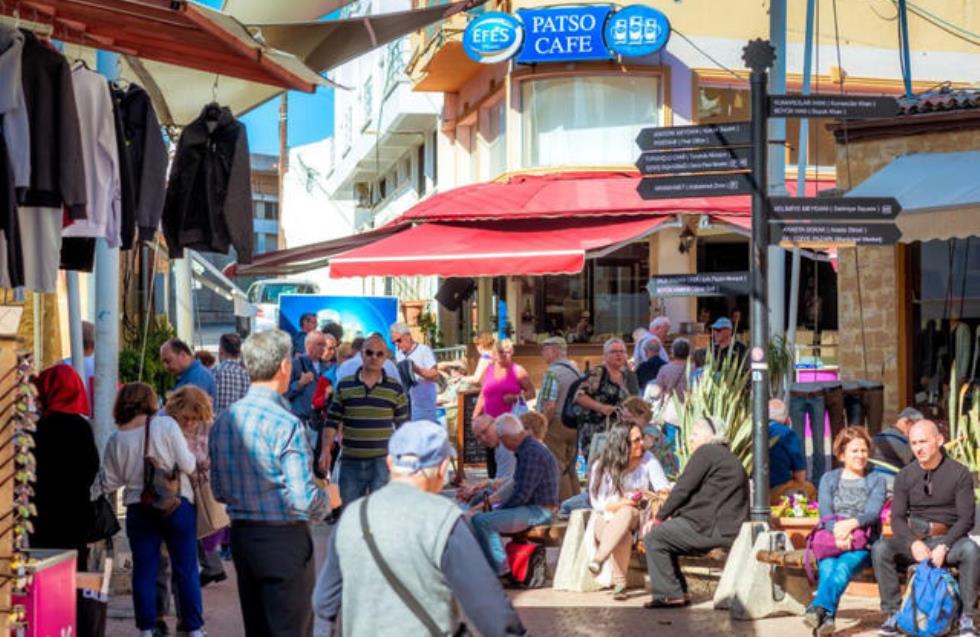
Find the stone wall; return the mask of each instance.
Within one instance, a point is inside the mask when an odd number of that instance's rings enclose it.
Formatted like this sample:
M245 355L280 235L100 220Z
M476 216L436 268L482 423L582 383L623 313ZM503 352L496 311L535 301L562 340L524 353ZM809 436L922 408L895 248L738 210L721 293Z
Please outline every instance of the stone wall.
M900 384L904 382L900 377L898 359L900 348L900 337L897 318L904 310L899 307L897 247L870 247L866 248L843 248L839 249L838 290L839 337L839 361L842 378L846 380L862 379L879 381L884 384L884 423L892 422L900 408Z

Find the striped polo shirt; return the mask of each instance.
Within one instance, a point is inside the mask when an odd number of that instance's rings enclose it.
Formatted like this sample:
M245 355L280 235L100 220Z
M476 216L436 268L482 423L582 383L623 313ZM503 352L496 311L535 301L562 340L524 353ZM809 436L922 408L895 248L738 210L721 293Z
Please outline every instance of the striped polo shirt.
M344 457L365 459L383 457L387 454L388 442L395 427L409 419L408 401L401 384L383 372L379 383L369 388L361 381L359 369L355 374L342 378L335 389L328 409L325 427L342 430L342 446Z

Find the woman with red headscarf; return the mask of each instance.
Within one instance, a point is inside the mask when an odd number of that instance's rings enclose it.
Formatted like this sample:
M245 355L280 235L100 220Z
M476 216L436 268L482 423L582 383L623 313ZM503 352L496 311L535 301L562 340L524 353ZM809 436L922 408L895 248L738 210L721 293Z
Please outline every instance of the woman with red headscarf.
M84 414L90 413L84 384L73 368L65 364L58 364L42 371L34 382L38 390L41 416L34 434L37 481L34 486L37 515L33 520L34 530L30 537L31 548L72 549L78 551L78 565L83 571L87 562L88 552L85 535L92 524L93 511L90 490L99 470L100 462L91 426Z

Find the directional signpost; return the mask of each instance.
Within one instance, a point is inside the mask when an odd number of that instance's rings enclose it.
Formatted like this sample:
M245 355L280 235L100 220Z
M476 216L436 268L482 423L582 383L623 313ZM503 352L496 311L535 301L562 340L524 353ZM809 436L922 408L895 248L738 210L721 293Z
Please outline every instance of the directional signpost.
M642 153L636 165L642 174L653 175L667 175L681 173L697 173L701 172L746 170L750 168L749 163L751 152L749 147L727 148L714 149L675 151L654 151Z
M691 126L652 128L646 128L641 131L636 141L641 150L645 151L656 150L672 150L698 148L708 148L738 146L743 146L751 143L750 134L751 121Z
M891 223L837 224L827 224L795 223L789 224L773 225L771 229L771 242L778 243L806 244L817 246L886 246L896 244L901 237L901 233L897 226Z
M862 197L846 198L812 198L770 197L770 219L784 221L813 220L856 221L875 220L894 220L903 208L895 198Z
M729 272L671 275L660 275L651 277L647 287L651 297L699 297L722 296L740 296L749 295L751 288L751 273L742 271L740 272Z
M894 117L900 113L900 106L897 100L891 97L872 97L822 94L824 95L769 95L769 117L832 118L848 119Z
M751 194L754 190L754 183L750 173L719 173L642 179L637 189L642 199L675 198Z

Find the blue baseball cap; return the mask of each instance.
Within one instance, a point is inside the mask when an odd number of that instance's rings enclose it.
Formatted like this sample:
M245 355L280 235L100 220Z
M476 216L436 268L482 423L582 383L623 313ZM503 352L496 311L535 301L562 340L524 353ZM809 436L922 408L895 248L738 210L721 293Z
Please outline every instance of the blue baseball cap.
M730 319L726 317L720 317L709 327L712 329L733 329L733 325Z
M425 420L407 422L397 429L389 441L388 452L395 466L413 471L417 471L429 467L437 466L447 458L456 456L455 450L450 443L445 428L433 422Z

